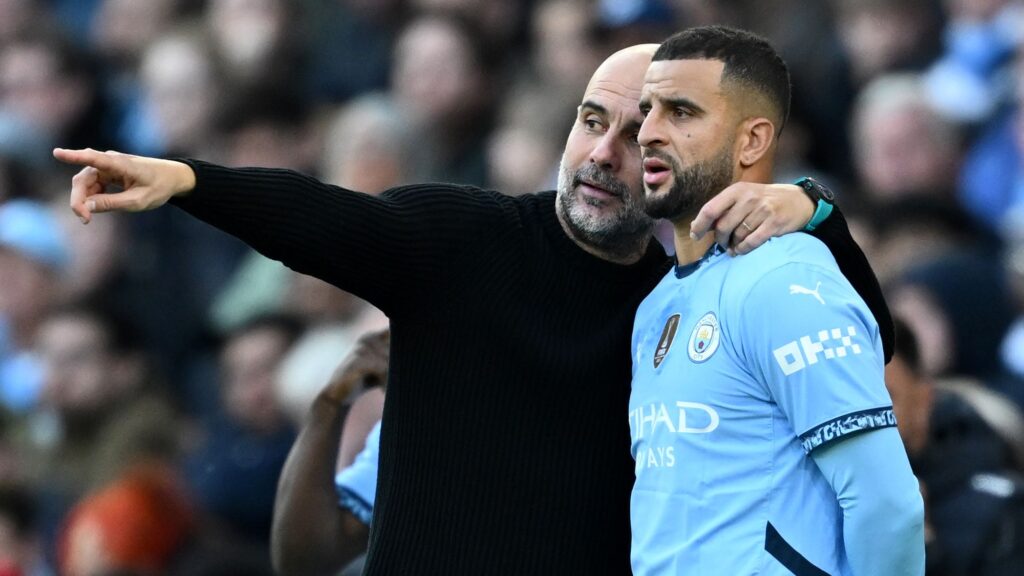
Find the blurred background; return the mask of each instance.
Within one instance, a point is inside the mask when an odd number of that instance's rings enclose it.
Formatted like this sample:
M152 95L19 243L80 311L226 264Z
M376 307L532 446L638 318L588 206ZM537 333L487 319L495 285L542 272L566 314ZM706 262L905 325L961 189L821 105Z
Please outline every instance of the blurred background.
M349 188L375 193L398 184L434 180L471 184L518 194L554 188L560 153L586 82L599 61L621 46L659 41L682 27L718 22L767 35L790 64L794 88L792 117L781 140L780 181L811 174L830 184L903 323L900 354L886 372L904 437L929 502L930 574L1021 574L1024 527L1020 473L1024 466L1024 130L1024 1L1009 0L0 0L0 576L62 574L266 574L273 495L281 466L311 400L361 335L386 325L387 319L363 301L269 261L173 208L127 217L103 215L83 228L66 207L71 172L50 159L51 147L89 147L168 157L195 157L229 165L290 167Z

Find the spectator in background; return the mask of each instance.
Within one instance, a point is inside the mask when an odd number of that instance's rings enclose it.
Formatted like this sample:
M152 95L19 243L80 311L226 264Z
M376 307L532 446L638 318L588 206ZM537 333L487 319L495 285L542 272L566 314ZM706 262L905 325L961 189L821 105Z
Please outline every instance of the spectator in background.
M772 2L748 1L720 8L717 22L730 17L752 30L761 33L775 44L793 72L791 80L793 84L791 115L786 127L786 136L780 140L777 173L782 178L796 178L810 171L850 180L853 174L850 152L848 117L854 95L853 82L849 74L849 60L840 36L831 2L807 2L799 0L776 0Z
M0 148L37 165L43 157L41 151L57 142L72 141L99 147L109 147L112 141L104 129L106 110L97 79L89 67L88 54L56 34L28 28L0 47L0 122L14 124L0 140Z
M112 103L113 113L110 123L113 136L120 146L127 150L159 152L163 141L159 127L153 117L153 107L147 100L139 67L150 45L157 39L164 37L172 32L180 15L184 0L154 0L143 3L132 0L101 0L90 31L91 45L104 64L102 78L105 93Z
M921 343L920 352L922 372L930 377L960 376L973 378L994 389L1004 393L1024 407L1024 387L1011 376L1000 360L1000 345L1014 317L1006 278L998 258L986 258L978 253L964 250L908 268L887 291L889 302L895 312L900 314L910 326Z
M299 30L296 25L300 3L284 0L211 0L206 3L206 21L213 48L234 90L251 94L276 87L279 89L292 83L293 79L302 74L300 53Z
M100 230L93 230L89 233L83 233L80 220L60 209L56 216L66 240L69 253L69 262L57 286L57 298L60 303L67 304L78 302L95 302L110 309L115 306L121 311L127 312L132 309L131 295L126 292L126 267L137 264L130 257L131 253L123 250L119 243L124 240L128 232L126 222L122 219L112 219Z
M518 42L528 17L528 2L495 2L491 0L407 0L408 5L414 13L422 15L439 15L457 18L479 33L479 39L485 45L487 50L498 50L509 49L517 52L520 47Z
M977 123L988 119L1001 105L1004 67L1012 57L1015 47L1024 42L1024 7L1018 0L944 0L948 20L943 34L944 52L931 66L926 75L926 84L930 97L943 115L962 123Z
M170 32L183 0L149 0L145 3L134 0L100 0L92 25L90 43L98 55L103 59L107 74L114 73L115 75L132 71L138 64L150 43Z
M934 111L926 95L921 77L914 73L884 75L873 80L860 92L853 111L851 132L856 169L861 187L868 198L885 201L904 196L911 196L927 202L944 201L954 198L956 176L960 161L959 135L956 126Z
M219 116L219 128L225 134L226 160L230 165L267 167L283 165L296 170L312 171L315 167L318 150L310 128L309 113L299 94L291 86L250 90L236 85L224 113Z
M541 0L535 10L531 25L532 44L533 48L526 80L519 82L535 86L542 92L546 102L545 107L560 119L570 118L578 103L579 95L586 87L590 77L588 73L600 64L604 50L599 34L599 23L594 12L583 0ZM561 120L562 129L560 135L567 135L572 123Z
M488 113L494 104L494 86L498 79L492 76L496 70L477 31L472 30L466 22L449 17L423 16L412 21L406 26L397 40L392 78L393 93L397 104L413 123L419 157L414 159L414 180L457 182L482 186L487 181L484 139L492 124Z
M112 574L169 574L176 558L182 555L194 529L194 518L192 504L169 470L159 467L134 470L85 498L72 510L62 530L59 549L59 568L61 576L104 576Z
M923 371L917 340L906 324L897 320L896 353L886 369L886 384L892 399L898 427L915 473L922 484L928 524L927 576L1016 576L1024 562L1024 462L1024 422L1018 409L1004 397L965 382L938 384Z
M1014 235L1019 233L1011 228L1020 228L1024 218L1024 46L1018 52L1013 71L1013 96L1003 110L986 125L969 151L959 178L959 197L964 206L979 220L995 230Z
M323 142L319 173L328 183L373 194L378 194L389 188L409 182L410 178L408 163L413 154L414 141L407 120L402 112L386 94L374 92L354 99L330 114Z
M890 282L896 282L906 271L922 264L941 259L960 250L978 251L996 250L999 242L995 235L973 222L967 213L957 204L950 199L943 200L935 199L925 201L913 196L905 196L873 204L866 204L862 216L856 219L869 229L870 240L865 250L883 286ZM865 242L858 237L859 244L866 246Z
M189 412L205 414L215 409L217 383L215 353L204 340L207 328L206 312L231 277L246 251L245 245L209 227L200 225L178 213L169 212L132 220L129 230L130 246L140 262L133 280L143 287L145 305L135 308L139 324L163 371L172 381L179 382L182 404ZM135 118L138 124L123 127L124 133L135 138L130 149L166 155L194 156L204 154L223 159L229 151L227 135L220 130L225 95L224 76L206 38L199 29L180 27L148 44L139 67L143 97L141 105L145 113ZM166 306L152 307L149 298L158 294ZM161 266L147 265L156 261L163 262Z
M348 356L355 348L360 337L369 331L376 331L387 327L389 321L379 310L357 297L315 277L289 271L289 286L285 308L306 321L308 329L296 342L281 363L276 383L275 393L295 426L301 424L317 394L335 371L339 359ZM357 388L354 393L363 391Z
M44 536L50 545L57 526L73 503L88 491L100 487L136 465L153 462L171 463L179 456L179 421L175 412L163 395L136 338L121 321L98 310L82 306L56 309L46 316L36 335L35 349L46 372L41 409L29 418L24 429L19 431L23 462L40 489Z
M935 2L931 0L833 0L836 16L836 28L849 60L849 72L854 86L862 86L873 78L888 72L910 70L921 70L939 53L940 14Z
M224 98L223 74L206 38L196 31L179 29L157 39L148 45L143 55L139 68L144 100L143 105L148 117L141 120L152 124L126 128L127 133L148 137L149 141L131 142L131 149L161 154L210 155L217 151L219 142L218 133L214 130L216 114L220 113Z
M67 268L69 257L64 236L57 220L45 205L29 200L13 200L0 205L0 272L4 280L0 283L0 402L5 410L17 413L27 411L36 405L42 385L42 373L38 361L30 352L35 342L39 328L55 300L60 276Z
M201 508L220 523L228 536L242 546L251 547L253 555L268 567L270 561L266 546L270 531L274 495L281 470L295 434L274 395L274 378L281 361L303 329L301 323L288 316L264 316L253 319L229 334L222 348L221 354L223 418L206 424L206 437L200 446L188 457L185 468L187 481Z
M566 136L551 128L563 122L556 114L561 111L550 106L547 97L541 92L527 91L513 93L506 97L500 122L489 138L487 147L488 169L491 187L512 195L524 194L552 187L557 179L559 143Z

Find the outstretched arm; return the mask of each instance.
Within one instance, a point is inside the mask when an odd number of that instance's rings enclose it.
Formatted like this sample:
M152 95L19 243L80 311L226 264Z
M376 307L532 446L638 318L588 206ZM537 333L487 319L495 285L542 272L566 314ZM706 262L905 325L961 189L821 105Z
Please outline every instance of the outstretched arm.
M56 149L53 154L60 160L83 167L72 182L71 208L86 222L98 211L142 211L170 203L205 222L240 239L264 255L280 261L292 269L322 279L372 303L393 318L437 308L436 303L446 297L450 278L465 273L465 260L487 252L495 224L506 220L510 209L506 197L462 186L446 184L420 184L395 188L376 196L329 185L294 171L262 168L230 168L193 160L177 162L110 152Z

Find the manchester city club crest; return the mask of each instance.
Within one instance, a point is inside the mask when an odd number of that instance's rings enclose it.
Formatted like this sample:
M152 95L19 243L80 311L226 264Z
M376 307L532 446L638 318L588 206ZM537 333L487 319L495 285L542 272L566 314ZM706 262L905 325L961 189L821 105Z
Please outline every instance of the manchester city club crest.
M712 312L710 312L701 317L691 333L688 345L688 353L691 360L698 363L707 360L719 347L721 332L716 315Z

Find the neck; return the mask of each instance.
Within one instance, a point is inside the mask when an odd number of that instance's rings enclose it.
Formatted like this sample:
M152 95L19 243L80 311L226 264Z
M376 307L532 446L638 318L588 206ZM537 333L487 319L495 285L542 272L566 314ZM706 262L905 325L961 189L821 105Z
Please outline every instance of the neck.
M690 235L690 224L693 218L692 216L687 216L679 220L673 222L674 238L674 245L676 253L676 257L678 265L686 265L697 261L703 256L714 242L714 233L705 234L700 240L693 239Z
M683 265L695 262L701 258L715 241L714 232L707 232L699 241L690 237L690 225L697 213L683 216L673 221L674 239L674 244L678 264ZM747 167L737 166L732 183L741 182L770 183L772 176L772 166L770 162L759 162Z

